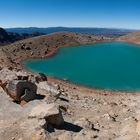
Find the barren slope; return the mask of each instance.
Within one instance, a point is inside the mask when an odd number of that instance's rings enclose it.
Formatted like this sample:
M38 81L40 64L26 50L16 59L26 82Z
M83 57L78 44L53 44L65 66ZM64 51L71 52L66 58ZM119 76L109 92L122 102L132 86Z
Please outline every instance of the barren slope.
M124 36L122 36L118 39L121 41L124 41L137 44L140 44L140 31L138 32L136 32L130 33Z
M54 53L58 48L66 46L74 46L78 45L89 44L98 42L107 41L108 39L112 39L113 38L108 38L101 36L97 36L84 34L74 33L68 33L64 32L66 33L55 33L47 35L45 35L28 39L16 42L10 45L5 46L0 49L0 56L2 56L0 59L0 65L4 65L10 67L17 68L21 68L20 63L22 60L30 58L43 58L48 56Z

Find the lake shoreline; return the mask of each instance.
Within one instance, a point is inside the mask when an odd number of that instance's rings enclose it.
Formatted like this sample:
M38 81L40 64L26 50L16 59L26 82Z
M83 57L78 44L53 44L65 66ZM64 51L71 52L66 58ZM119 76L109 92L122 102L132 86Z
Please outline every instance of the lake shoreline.
M52 82L62 84L62 85L73 89L73 88L76 89L84 91L88 93L94 93L104 95L116 96L117 94L117 96L120 95L132 95L136 94L134 95L139 95L140 91L126 90L115 90L100 88L92 87L79 84L72 82L73 81L68 81L60 79L56 77L49 76L46 74L50 82L51 80ZM59 49L61 48L57 49L52 55L50 55L47 57L46 58L52 57L58 53L59 53ZM38 73L36 72L32 72L32 70L30 70L23 65L23 64L22 62L22 66L25 71L30 71L32 73ZM67 46L70 47L78 47L76 46ZM103 43L108 43L106 42L100 42ZM90 43L89 45L85 45L87 46L91 45ZM114 42L118 42L120 41L116 41ZM29 60L31 59L26 59ZM95 45L94 43L93 45Z
M112 90L106 89L94 88L78 84L74 83L70 81L61 80L61 79L54 77L46 75L48 79L49 82L63 86L64 88L73 89L78 91L85 92L87 94L94 94L108 96L139 96L140 94L140 92L136 91L126 91ZM30 74L36 75L39 73L35 72L31 71L32 70L26 69L24 66L23 71L24 71Z
M81 45L89 45L98 43L102 43L115 41L117 42L119 41L115 38L110 38L109 40L102 36L97 36L84 34L74 33L53 33L55 34L45 35L29 39L23 40L24 41L19 41L10 45L2 47L1 49L3 54L1 55L4 56L1 60L0 63L2 63L3 67L7 67L20 71L22 70L26 71L28 70L24 68L23 61L31 59L37 59L42 58L40 59L52 57L59 52L59 48L64 47L75 47ZM90 87L91 92L90 90L91 93L96 91L101 92L99 91L104 92L104 90L94 89L96 88L91 89ZM76 85L78 89L79 86L82 90L87 89L84 91L88 91L89 88L83 86L83 89L81 86L77 85ZM55 78L49 77L50 80L56 82L54 81L58 82L58 79L55 80ZM67 85L65 81L59 80L61 84L61 82L66 85ZM114 91L113 90L113 94L117 94L119 92L117 91L114 92ZM69 83L73 86L76 84ZM112 93L108 93L108 94L112 94ZM122 93L123 92L119 93L122 94ZM51 45L51 49L50 47ZM3 61L4 59L4 63Z

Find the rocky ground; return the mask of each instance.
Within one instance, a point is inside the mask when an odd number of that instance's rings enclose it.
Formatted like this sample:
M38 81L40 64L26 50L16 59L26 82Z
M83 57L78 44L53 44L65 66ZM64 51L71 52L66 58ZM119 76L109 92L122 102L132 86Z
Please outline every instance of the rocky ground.
M123 94L111 96L108 90L105 95L94 94L94 92L91 94L84 92L82 92L77 89L70 88L61 84L51 83L45 81L37 83L37 93L45 97L39 100L38 99L31 101L26 104L22 106L19 104L13 102L12 97L11 99L1 87L0 90L0 139L3 140L67 140L91 140L95 139L100 140L139 140L140 130L140 121L139 123L140 115L140 97L134 94L130 94L126 95L122 93ZM19 72L12 71L4 68L0 72L0 78L2 81L15 79L19 73ZM54 123L59 123L63 122L63 127L56 127L46 122L50 122L45 118L51 114L56 114L60 115L53 120ZM58 91L61 91L61 93L58 97ZM60 114L62 113L62 117ZM109 96L106 95L109 94Z
M109 91L90 89L84 88L51 78L37 82L35 78L39 75L26 72L23 72L21 65L21 61L30 58L47 57L55 53L60 47L67 46L74 46L93 43L113 40L115 38L107 38L103 36L98 36L73 33L56 33L45 36L37 37L34 38L16 42L10 45L6 46L0 48L0 140L86 140L84 139L91 140L95 139L100 140L140 140L140 98L137 93L124 93ZM5 82L8 83L21 77L21 75L30 77L30 81L37 87L36 96L42 98L35 98L29 101L26 101L29 99L28 94L31 95L31 91L28 89L24 90L25 94L21 94L20 101L13 97L11 93L10 94L7 86L5 88ZM117 40L126 41L128 40L122 39ZM13 91L15 87L11 86Z

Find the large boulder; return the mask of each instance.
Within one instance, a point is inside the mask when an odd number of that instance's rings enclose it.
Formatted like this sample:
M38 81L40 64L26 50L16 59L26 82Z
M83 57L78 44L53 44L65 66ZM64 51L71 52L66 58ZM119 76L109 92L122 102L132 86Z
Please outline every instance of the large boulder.
M38 87L47 91L50 93L51 93L52 96L57 97L61 94L60 86L59 88L56 86L52 84L45 81L44 82L40 82L38 85Z
M36 78L38 82L48 81L47 80L47 76L45 74L41 73L40 72Z
M22 80L11 80L8 84L6 88L8 94L16 101L20 102L22 99L26 101L27 102L36 98L37 86L35 84L28 81Z
M41 119L45 119L47 122L48 123L56 127L60 127L63 126L64 122L64 120L58 105L54 104L55 103L51 104L41 103L40 104L36 106L32 109L30 115L29 113L29 118L36 118L40 120Z

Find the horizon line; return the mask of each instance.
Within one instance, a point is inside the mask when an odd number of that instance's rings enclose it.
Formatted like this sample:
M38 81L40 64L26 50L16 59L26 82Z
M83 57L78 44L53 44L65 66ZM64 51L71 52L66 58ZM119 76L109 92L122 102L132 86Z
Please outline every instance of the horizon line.
M48 28L88 28L86 29L90 28L88 29L92 28L103 29L116 29L120 30L118 29L123 30L140 30L140 29L136 28L138 29L134 28L130 28L116 27L98 27L94 26L92 27L82 26L76 27L78 26L41 26L43 27L37 26L20 26L8 27L4 27L0 26L1 27L5 29L19 28L45 28L43 29Z

